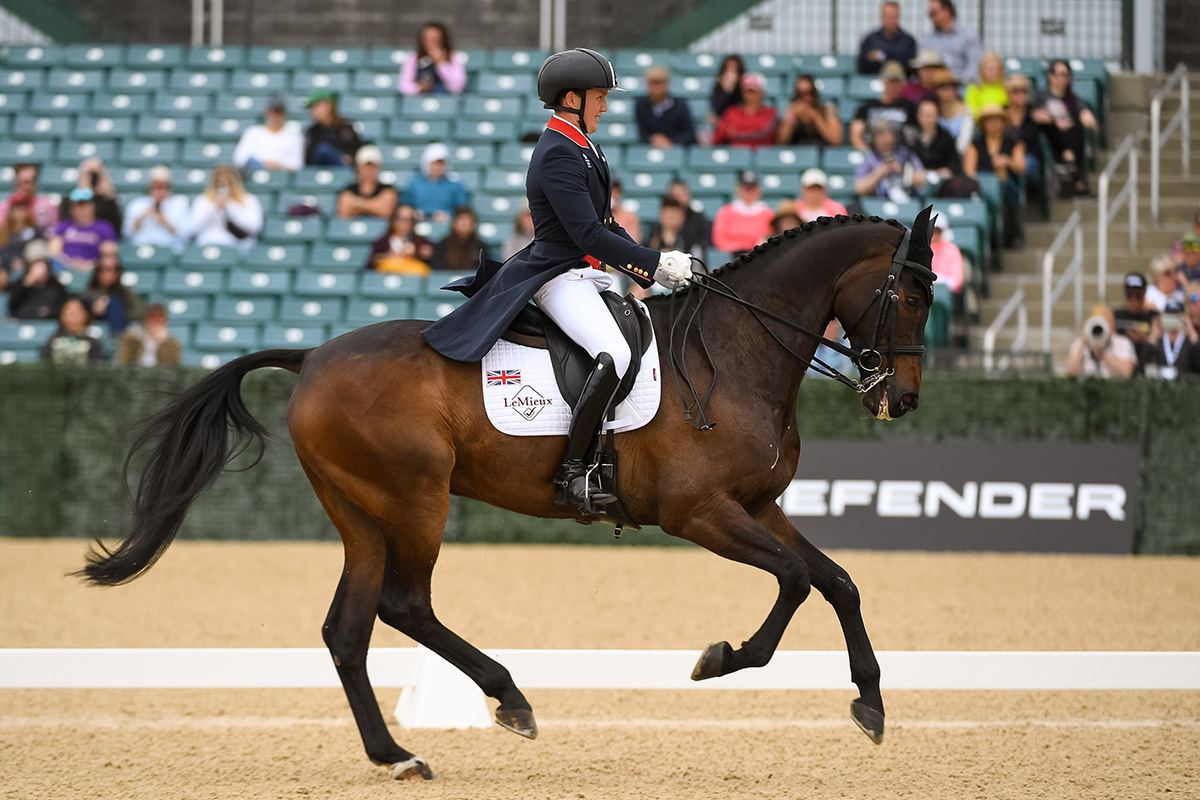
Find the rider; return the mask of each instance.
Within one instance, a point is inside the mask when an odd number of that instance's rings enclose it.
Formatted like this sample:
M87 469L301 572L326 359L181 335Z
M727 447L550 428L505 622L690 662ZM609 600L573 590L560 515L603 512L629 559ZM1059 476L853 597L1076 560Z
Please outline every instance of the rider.
M596 131L609 91L621 91L612 63L597 51L580 48L549 55L538 73L537 90L544 107L555 111L534 149L525 186L535 231L533 242L502 265L482 258L477 274L446 286L468 295L469 301L422 332L430 344L442 354L459 361L479 361L530 299L594 359L570 424L564 460L555 477L557 503L575 505L588 514L617 498L599 488L598 477L588 478L584 460L598 434L609 404L631 362L631 351L599 294L614 284L608 268L624 274L644 289L657 282L672 290L686 285L691 277L691 257L679 250L663 253L640 246L613 220L611 206L612 177L602 149L587 136Z

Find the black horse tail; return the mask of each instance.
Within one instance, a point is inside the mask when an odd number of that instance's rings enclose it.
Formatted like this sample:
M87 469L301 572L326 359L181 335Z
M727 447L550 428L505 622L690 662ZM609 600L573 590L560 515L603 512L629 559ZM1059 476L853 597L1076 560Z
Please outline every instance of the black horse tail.
M238 358L211 373L140 424L140 433L125 462L124 474L126 489L132 464L141 451L151 448L140 478L132 510L132 531L111 551L97 540L78 576L95 585L115 586L131 581L152 567L174 539L192 502L215 483L226 464L254 443L258 443L260 459L268 432L246 409L239 391L243 376L258 368L279 367L298 373L309 350L272 349ZM234 432L234 446L230 446L228 432Z

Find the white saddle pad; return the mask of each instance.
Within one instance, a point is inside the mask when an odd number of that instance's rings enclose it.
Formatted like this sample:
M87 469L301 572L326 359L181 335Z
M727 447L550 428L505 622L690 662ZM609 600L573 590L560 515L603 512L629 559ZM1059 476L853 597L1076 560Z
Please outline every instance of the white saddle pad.
M481 375L486 413L495 428L503 433L518 436L566 435L572 414L571 408L561 395L554 376L549 351L515 344L502 339L483 357ZM620 433L642 427L653 419L660 404L662 376L656 344L653 340L644 355L632 392L616 407L614 420L605 422L605 429Z

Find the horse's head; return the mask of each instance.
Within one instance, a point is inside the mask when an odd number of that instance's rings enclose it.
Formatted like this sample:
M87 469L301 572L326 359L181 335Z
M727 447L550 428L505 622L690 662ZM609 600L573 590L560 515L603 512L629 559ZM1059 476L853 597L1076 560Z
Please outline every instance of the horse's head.
M925 207L919 214L894 251L869 257L844 273L836 290L835 312L846 329L852 348L861 354L857 361L862 383L871 387L863 394L863 404L871 414L881 419L893 419L917 408L922 375L923 335L932 300L932 264L930 207Z

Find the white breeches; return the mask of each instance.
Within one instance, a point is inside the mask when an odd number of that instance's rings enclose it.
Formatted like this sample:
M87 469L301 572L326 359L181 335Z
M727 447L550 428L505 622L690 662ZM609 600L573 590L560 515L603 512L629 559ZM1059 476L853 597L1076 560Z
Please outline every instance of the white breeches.
M613 277L602 271L590 268L575 268L549 280L533 296L534 303L554 321L574 341L586 350L594 359L602 352L610 353L619 376L624 376L630 364L631 352L607 306L598 294L613 285Z

